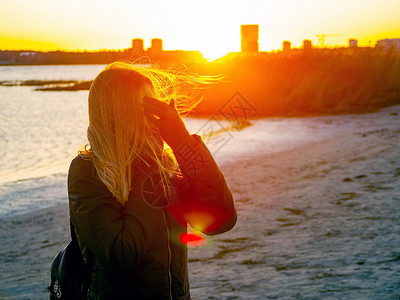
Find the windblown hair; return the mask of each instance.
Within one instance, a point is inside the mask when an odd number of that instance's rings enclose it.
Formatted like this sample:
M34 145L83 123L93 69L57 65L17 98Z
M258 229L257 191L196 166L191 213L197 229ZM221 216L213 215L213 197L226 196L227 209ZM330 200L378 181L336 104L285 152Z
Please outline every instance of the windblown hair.
M89 144L82 153L91 159L101 181L106 185L117 201L123 205L128 201L130 191L136 187L138 177L158 173L162 181L164 196L168 197L173 178L177 174L178 166L171 152L164 144L153 124L144 116L142 106L143 96L150 96L167 103L174 99L179 113L187 113L200 102L187 91L193 91L193 86L201 83L201 79L180 73L139 67L126 63L118 62L108 66L96 77L91 86L88 99L89 125L87 132Z

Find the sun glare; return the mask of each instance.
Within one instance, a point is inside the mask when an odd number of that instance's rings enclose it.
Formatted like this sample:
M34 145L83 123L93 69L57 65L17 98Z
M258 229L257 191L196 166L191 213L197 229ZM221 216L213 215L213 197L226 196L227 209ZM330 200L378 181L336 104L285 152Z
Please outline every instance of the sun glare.
M201 52L204 58L208 61L213 61L222 57L226 55L229 51L221 49L209 49L211 50L207 50L201 51Z
M188 233L184 233L179 236L180 241L184 244L191 247L197 247L202 246L204 245L206 241L204 236L199 233L195 232L190 232Z
M238 30L228 29L222 40L221 35L223 34L220 32L213 35L209 35L203 39L201 44L198 47L204 58L210 61L221 58L226 55L230 52L240 51L240 28L240 24L239 24L233 28L239 28ZM212 31L212 28L209 28L209 31Z

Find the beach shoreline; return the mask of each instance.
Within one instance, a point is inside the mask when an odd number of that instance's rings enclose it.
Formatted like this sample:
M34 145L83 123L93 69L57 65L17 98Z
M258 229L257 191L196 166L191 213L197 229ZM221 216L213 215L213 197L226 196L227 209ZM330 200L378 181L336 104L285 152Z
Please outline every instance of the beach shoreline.
M399 202L400 164L399 144L400 130L400 117L392 112L400 111L398 107L377 115L376 122L329 138L315 141L283 151L251 158L220 166L234 197L238 213L238 223L232 231L222 235L208 238L206 246L189 249L189 263L192 295L194 299L209 299L218 294L218 299L228 299L232 297L262 299L283 296L288 299L299 297L344 297L359 295L369 298L398 296L400 273L400 267L396 267L400 258L400 253L397 249L387 250L395 244L400 244ZM50 265L53 258L69 241L68 203L20 215L3 218L0 224L1 239L0 252L2 271L0 275L0 299L46 299L50 275ZM379 221L384 219L386 231L382 231ZM380 261L388 261L380 266Z

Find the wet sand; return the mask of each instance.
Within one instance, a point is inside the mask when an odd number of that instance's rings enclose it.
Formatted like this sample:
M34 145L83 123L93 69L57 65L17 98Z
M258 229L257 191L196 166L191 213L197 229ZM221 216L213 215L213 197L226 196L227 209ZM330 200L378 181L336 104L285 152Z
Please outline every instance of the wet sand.
M399 299L400 292L400 116L391 111L380 114L372 124L364 125L354 130L342 133L332 138L303 145L287 151L261 156L221 167L234 196L238 212L238 223L233 230L225 234L208 238L206 246L190 249L189 263L192 295L193 299L302 299L306 298L379 299ZM0 299L47 299L46 287L49 283L49 270L52 257L69 242L68 208L66 204L23 215L2 219L0 225Z

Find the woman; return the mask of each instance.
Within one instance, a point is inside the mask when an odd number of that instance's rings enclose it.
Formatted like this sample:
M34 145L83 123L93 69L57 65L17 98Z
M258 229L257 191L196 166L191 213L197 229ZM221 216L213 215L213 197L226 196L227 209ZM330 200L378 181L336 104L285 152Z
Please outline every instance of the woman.
M90 251L95 256L92 271L92 279L89 295L90 299L190 299L187 260L187 248L180 237L185 234L188 223L194 228L210 235L229 231L236 222L236 213L231 193L220 170L199 136L190 135L175 107L175 101L170 97L177 97L172 84L173 75L166 73L137 68L125 63L114 63L103 70L95 79L90 89L88 102L89 110L88 140L91 147L81 152L71 163L68 179L68 188L71 220L84 256ZM170 146L169 150L164 146L164 142Z

